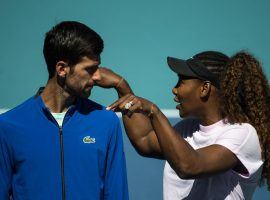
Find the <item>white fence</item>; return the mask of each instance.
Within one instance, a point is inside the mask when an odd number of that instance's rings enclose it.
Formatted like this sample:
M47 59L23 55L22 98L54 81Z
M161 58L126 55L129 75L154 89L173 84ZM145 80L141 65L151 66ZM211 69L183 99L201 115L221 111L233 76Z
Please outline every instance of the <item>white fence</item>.
M179 117L179 113L178 110L172 109L162 109L162 111L165 115L167 118L177 118ZM9 109L2 108L0 108L0 114L5 112ZM116 114L118 115L116 116L121 117L121 114L119 113Z

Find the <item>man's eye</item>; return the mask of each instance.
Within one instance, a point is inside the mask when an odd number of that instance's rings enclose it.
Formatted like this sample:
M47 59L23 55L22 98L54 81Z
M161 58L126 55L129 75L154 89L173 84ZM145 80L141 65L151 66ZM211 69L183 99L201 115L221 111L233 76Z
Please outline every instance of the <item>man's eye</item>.
M86 71L89 73L94 73L98 68L98 66L94 67L90 67L86 68Z

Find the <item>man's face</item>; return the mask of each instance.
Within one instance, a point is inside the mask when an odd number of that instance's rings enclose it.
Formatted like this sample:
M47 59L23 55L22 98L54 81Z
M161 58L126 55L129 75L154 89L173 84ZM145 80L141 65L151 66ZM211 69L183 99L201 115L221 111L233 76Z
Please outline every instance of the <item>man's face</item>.
M175 102L179 103L176 107L179 111L180 117L184 118L187 117L194 117L198 116L199 113L201 108L200 107L200 90L201 82L197 79L190 77L179 76L179 80L177 84L173 89L172 91L175 96L174 99Z
M100 63L99 59L94 60L87 57L83 57L80 62L70 68L69 72L66 77L65 84L65 89L69 94L73 96L77 96L85 98L87 98L90 96L95 80L99 80L100 78L99 68L98 67Z

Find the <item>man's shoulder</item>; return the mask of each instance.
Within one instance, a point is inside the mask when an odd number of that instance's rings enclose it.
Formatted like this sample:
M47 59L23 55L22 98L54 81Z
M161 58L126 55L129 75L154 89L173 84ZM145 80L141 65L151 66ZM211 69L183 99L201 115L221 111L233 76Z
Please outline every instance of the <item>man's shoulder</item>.
M96 117L101 118L104 120L115 121L119 121L117 115L116 116L115 112L106 110L106 107L92 100L88 99L82 99L81 102L80 112L82 112L88 115L93 115Z
M31 113L31 109L33 109L33 98L30 98L28 99L19 105L1 114L0 115L0 128L1 132L5 130L9 130L12 126L13 128L20 124L26 124L25 121L29 119L29 114Z
M34 98L32 97L23 102L17 106L11 109L4 112L5 113L0 114L0 121L5 121L10 119L13 120L19 118L25 117L25 115L29 114L30 111L32 107L34 102Z

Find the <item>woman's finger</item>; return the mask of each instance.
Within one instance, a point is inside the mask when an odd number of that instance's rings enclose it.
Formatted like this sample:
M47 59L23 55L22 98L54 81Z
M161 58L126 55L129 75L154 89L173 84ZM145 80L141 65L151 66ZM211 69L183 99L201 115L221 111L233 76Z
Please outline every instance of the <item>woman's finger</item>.
M127 109L123 110L122 113L123 114L129 117L131 117L134 112L140 112L141 104L138 98L136 97L134 98L133 98L131 102L132 102L131 106Z
M120 98L116 101L110 105L105 109L109 110L114 110L120 106L118 105L120 105L128 99L131 95L132 94L127 94L129 95L126 95Z
M128 110L132 105L133 107L134 102L133 102L136 97L134 95L130 95L127 99L124 99L126 100L122 102L118 107L119 109L123 111L124 110Z

